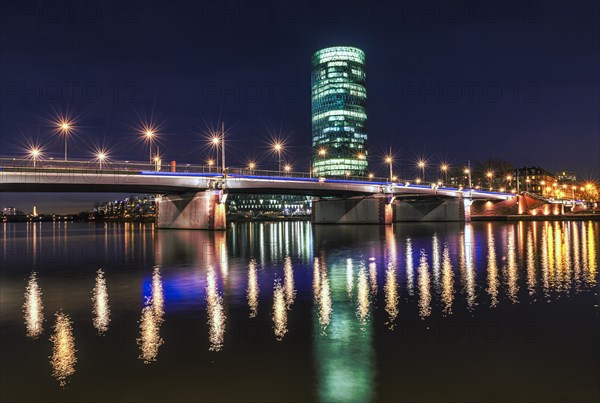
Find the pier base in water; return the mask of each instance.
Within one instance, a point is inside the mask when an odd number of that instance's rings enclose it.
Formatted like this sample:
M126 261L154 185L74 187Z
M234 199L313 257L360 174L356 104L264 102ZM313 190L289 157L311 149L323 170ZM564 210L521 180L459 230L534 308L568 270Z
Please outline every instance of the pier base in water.
M222 230L226 229L226 219L225 206L222 190L210 190L201 192L161 196L156 199L156 225L158 229L187 229L210 230Z

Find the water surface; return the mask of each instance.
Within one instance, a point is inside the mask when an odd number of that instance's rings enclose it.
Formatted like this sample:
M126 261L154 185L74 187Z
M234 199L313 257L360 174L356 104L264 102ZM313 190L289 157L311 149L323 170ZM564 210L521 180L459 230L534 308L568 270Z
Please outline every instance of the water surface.
M5 224L1 227L0 312L0 400L157 401L251 400L394 401L599 401L600 365L598 302L598 222L559 222L399 224L392 226L315 226L302 222L233 224L227 232L155 230L151 224L83 224L61 223Z

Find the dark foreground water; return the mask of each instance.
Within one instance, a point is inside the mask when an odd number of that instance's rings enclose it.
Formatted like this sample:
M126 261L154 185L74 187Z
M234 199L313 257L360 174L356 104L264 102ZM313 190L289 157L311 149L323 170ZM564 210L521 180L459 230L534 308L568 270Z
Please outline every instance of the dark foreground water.
M599 222L542 222L447 224L402 224L391 227L363 226L316 226L301 222L235 224L226 232L182 231L155 231L150 224L5 224L1 227L0 312L0 395L1 401L203 401L207 400L440 401L600 401L600 355L598 289Z

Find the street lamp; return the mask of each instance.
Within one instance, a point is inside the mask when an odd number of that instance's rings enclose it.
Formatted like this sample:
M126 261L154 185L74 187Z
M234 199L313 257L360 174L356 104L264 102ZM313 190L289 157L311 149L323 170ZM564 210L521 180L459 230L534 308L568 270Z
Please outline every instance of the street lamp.
M214 166L215 162L214 160L210 158L210 159L207 160L207 163L209 167L209 172L212 171L212 167Z
M68 118L61 118L58 122L58 129L60 133L64 136L65 145L64 150L64 161L67 162L67 148L68 136L70 135L72 128L72 122L67 119Z
M486 176L488 179L488 183L491 190L492 187L493 171L489 170L486 172Z
M144 132L144 136L149 145L149 161L152 165L153 160L152 151L152 144L155 134L154 130L150 128L147 128Z
M464 171L465 175L466 173L468 177L468 181L469 189L473 188L472 187L471 174L471 172L470 168L465 168Z
M421 177L424 182L425 180L425 170L426 162L423 160L419 160L417 164L417 165L421 170Z
M248 164L248 168L252 173L256 167L256 163L252 161L251 160Z
M102 166L107 157L107 153L104 151L102 150L97 152L96 157L97 161L99 162L99 166L100 170L102 170Z
M35 169L36 165L36 162L38 157L41 156L41 151L39 148L35 147L34 147L30 149L29 153L33 160L33 166Z
M443 172L445 176L444 181L445 179L445 182L446 186L448 181L447 177L448 173L449 165L445 163L442 163L441 167L440 165L440 170Z
M389 173L390 181L393 182L393 158L391 154L387 155L389 156L386 156L385 160L389 165Z
M215 134L211 139L211 143L216 149L216 163L217 169L218 171L219 161L219 148L221 144L221 139L219 135L217 134Z
M278 156L278 171L281 172L281 155L283 151L284 146L283 142L279 140L275 140L272 144L272 149Z
M291 164L285 164L284 169L286 173L287 173L291 172L292 168Z

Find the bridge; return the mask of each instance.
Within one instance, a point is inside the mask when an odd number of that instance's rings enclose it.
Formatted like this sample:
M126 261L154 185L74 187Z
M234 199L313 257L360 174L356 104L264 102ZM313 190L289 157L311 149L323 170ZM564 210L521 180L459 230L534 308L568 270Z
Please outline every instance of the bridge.
M225 204L227 194L289 194L313 196L313 223L367 223L388 224L394 221L466 221L470 220L470 205L475 200L499 202L508 202L516 198L516 194L448 187L435 183L412 183L406 180L392 181L388 178L356 177L318 178L304 172L284 172L237 168L227 168L225 172L219 172L215 167L189 164L171 165L164 168L158 165L127 161L106 163L83 161L36 161L5 158L0 160L0 192L116 192L161 194L157 199L157 228L225 229Z

